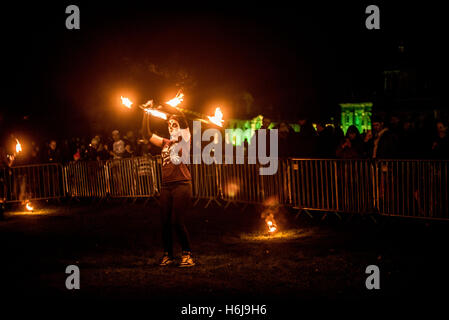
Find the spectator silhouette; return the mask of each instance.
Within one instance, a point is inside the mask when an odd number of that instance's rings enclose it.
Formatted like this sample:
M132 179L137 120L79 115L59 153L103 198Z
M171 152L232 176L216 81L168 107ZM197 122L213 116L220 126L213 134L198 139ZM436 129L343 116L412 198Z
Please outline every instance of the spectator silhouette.
M300 130L299 133L295 134L296 138L295 140L296 150L296 155L300 157L312 157L316 155L316 142L317 134L311 122L307 119L300 119L298 122L300 126Z
M277 126L276 129L278 129L278 157L281 158L290 157L294 156L294 149L295 147L294 142L294 138L293 134L294 132L290 125L289 125L285 122L281 121Z
M375 116L372 120L372 124L374 135L367 140L372 140L372 150L371 155L373 159L382 159L395 158L397 155L397 138L385 125L383 118L379 116Z
M338 158L349 159L359 159L363 157L363 141L359 131L355 125L351 125L348 129L345 137L336 150L336 154Z
M123 157L125 150L125 145L124 141L120 138L120 134L118 130L114 130L112 133L112 137L114 141L113 144L113 146L111 154L112 155L114 159L120 159Z
M437 121L436 126L436 135L434 139L433 138L432 149L432 158L437 159L449 159L449 139L447 133L447 125L442 121Z
M59 163L62 161L61 154L60 150L57 147L57 143L55 140L51 140L49 144L49 147L47 153L47 157L46 161L50 163Z
M317 138L316 153L318 157L325 158L332 158L335 156L335 152L336 146L334 132L333 128L330 126L326 126L325 121L319 121L317 124Z

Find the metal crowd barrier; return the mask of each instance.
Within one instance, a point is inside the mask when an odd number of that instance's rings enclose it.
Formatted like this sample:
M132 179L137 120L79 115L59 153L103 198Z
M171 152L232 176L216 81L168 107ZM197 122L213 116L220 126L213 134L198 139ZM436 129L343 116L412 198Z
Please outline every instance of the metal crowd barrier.
M192 179L192 193L194 198L201 199L206 199L211 200L218 199L220 195L220 184L219 165L213 163L209 165L201 164L190 164L189 167L191 173Z
M449 160L377 160L307 159L278 159L278 170L276 174L267 176L260 176L258 164L190 164L194 198L217 201L263 204L268 200L275 200L280 204L302 209L355 213L377 213L388 215L434 219L449 219L449 193L448 182ZM0 168L0 199L6 199L7 202L59 198L66 195L70 197L133 197L153 197L159 194L161 186L161 157L144 156L117 160L99 161L83 161L71 162L63 167L59 164L46 164Z
M52 163L47 164L42 164L22 166L17 166L9 168L4 168L0 174L1 193L2 193L7 202L20 202L28 200L37 200L61 198L64 194L63 180L62 177L63 169L60 164Z
M290 163L283 161L279 161L277 174L271 175L259 175L260 165L256 164L223 164L217 165L217 169L219 180L219 184L217 188L220 192L221 199L232 202L259 203L264 203L269 200L274 200L281 204L291 204L291 178L289 174L290 167Z
M449 192L448 179L449 161L417 160L403 160L399 161L391 160L378 160L375 176L376 182L378 186L378 206L379 210L382 214L389 215L420 218L439 219L449 219Z
M290 159L291 164L292 198L292 205L296 207L311 210L322 210L340 212L373 212L376 206L376 202L377 190L374 177L375 165L371 160L347 160L325 159Z
M106 161L77 161L68 163L64 168L64 178L65 189L68 196L77 198L84 197L95 197L102 198L107 196L110 192L109 172Z
M64 169L65 177L65 188L68 195L72 197L96 197L103 198L107 196L114 198L123 197L129 197L133 198L142 197L152 197L159 193L161 182L160 157L143 156L131 158L103 161L78 161L67 164Z
M352 213L379 213L383 215L390 215L408 217L418 217L430 219L449 219L449 203L448 172L449 161L429 160L382 160L304 159L279 159L277 174L270 176L259 176L259 166L255 164L234 164L192 165L192 172L195 198L220 199L230 202L255 203L263 204L266 200L275 199L278 203L302 209Z

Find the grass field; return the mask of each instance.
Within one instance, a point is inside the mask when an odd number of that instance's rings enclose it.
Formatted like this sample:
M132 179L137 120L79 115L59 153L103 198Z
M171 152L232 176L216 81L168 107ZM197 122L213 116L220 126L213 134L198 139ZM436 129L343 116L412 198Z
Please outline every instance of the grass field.
M231 206L225 209L214 204L206 210L201 203L190 211L186 219L197 265L192 268L160 267L156 264L162 253L157 203L151 200L148 204L115 202L99 204L84 203L59 204L35 203L35 212L27 213L17 206L6 213L6 221L0 222L0 241L2 249L2 277L3 291L11 299L134 299L190 301L223 301L239 299L305 301L333 300L358 301L373 299L385 301L427 298L439 295L448 283L447 268L448 224L441 222L432 222L376 217L377 223L366 217L343 216L341 220L331 214L323 221L319 213L313 219L284 208L276 214L279 231L272 235L267 234L264 222L260 217L261 207ZM373 264L379 266L381 273L381 290L367 290L365 286L365 268ZM65 267L77 264L81 273L81 290L70 290L65 289ZM175 254L181 249L176 245Z

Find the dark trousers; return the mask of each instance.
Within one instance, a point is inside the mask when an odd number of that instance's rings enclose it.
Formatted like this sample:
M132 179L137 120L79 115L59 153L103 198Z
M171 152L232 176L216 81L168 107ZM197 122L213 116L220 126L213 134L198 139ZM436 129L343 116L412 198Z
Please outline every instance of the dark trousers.
M192 187L191 183L180 182L178 183L173 183L162 186L160 197L162 228L162 232L164 251L168 253L171 257L173 254L172 226L174 228L183 251L191 251L189 236L184 223L184 217L191 204L192 191Z

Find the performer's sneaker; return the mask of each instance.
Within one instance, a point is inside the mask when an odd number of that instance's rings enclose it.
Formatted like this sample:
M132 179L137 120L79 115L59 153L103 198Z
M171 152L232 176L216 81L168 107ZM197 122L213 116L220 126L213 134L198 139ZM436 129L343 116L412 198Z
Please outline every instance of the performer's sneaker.
M174 259L166 252L164 252L164 254L160 261L160 266L166 266L170 265L174 263Z
M183 252L182 254L181 261L179 265L179 267L191 267L195 265L195 264L191 256L191 253L189 252Z

